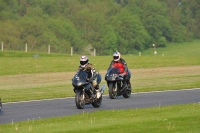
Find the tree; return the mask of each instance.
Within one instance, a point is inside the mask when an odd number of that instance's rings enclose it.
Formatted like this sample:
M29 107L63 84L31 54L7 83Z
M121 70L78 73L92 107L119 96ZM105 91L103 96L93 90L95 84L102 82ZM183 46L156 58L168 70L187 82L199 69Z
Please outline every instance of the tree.
M24 44L27 42L30 50L36 50L42 48L46 51L47 45L51 45L51 49L58 52L67 52L70 47L74 48L75 52L79 53L83 53L85 48L90 45L98 51L101 51L96 54L110 54L116 50L118 50L124 54L134 53L137 50L143 50L151 47L154 42L158 48L166 46L167 42L178 42L191 41L196 38L200 38L200 0L108 0L58 0L20 0L16 1L12 0L0 0L0 26L1 30L0 37L0 41L6 43L5 47L12 49L24 49Z
M113 22L110 22L114 25L115 29L115 30L119 36L118 39L118 49L123 50L121 49L126 48L122 51L125 53L132 53L132 49L135 49L140 50L145 49L146 46L145 45L149 43L150 38L148 34L145 30L138 16L134 15L131 15L126 9L122 9L120 13L115 16L110 20Z
M141 16L143 24L145 28L149 34L152 38L150 45L154 44L152 43L157 43L159 47L160 46L162 45L158 44L158 40L159 40L163 37L170 39L171 39L171 28L169 18L167 16L167 7L164 2L159 2L156 0L153 0L149 1L145 1L143 11L142 16Z

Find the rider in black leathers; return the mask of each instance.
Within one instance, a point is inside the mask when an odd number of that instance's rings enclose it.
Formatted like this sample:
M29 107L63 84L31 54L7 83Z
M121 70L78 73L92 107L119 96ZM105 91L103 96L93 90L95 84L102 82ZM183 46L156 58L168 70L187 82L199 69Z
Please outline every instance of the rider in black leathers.
M99 90L99 85L101 81L101 76L98 71L96 71L94 66L90 63L89 62L89 58L86 56L81 56L80 61L80 67L79 65L78 70L81 69L83 69L87 72L88 76L88 80L92 82L93 87L97 90Z

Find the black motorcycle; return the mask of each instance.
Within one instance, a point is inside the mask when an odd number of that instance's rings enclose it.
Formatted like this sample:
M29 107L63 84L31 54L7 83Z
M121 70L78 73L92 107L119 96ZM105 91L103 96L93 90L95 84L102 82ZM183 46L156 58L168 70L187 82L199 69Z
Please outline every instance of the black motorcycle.
M93 87L91 82L87 79L88 75L85 70L79 70L75 75L73 79L72 80L72 84L74 88L75 96L75 102L78 109L83 109L86 104L92 104L92 106L96 108L100 107L100 106L102 102L102 95L106 87L106 85L102 85L102 87L98 90L97 90ZM96 78L98 79L97 81L98 85L101 81L101 76L100 78ZM100 74L99 74L96 76L100 76Z
M0 97L0 113L2 109L2 102Z
M113 67L114 68L110 68L107 72L105 76L105 81L106 79L109 90L109 95L111 99L115 99L118 95L119 96L123 95L124 98L128 98L130 97L132 88L131 87L131 83L129 84L128 85L125 81L124 85L122 81L124 80L122 76L120 76L120 72L119 68ZM129 72L130 74L130 71Z

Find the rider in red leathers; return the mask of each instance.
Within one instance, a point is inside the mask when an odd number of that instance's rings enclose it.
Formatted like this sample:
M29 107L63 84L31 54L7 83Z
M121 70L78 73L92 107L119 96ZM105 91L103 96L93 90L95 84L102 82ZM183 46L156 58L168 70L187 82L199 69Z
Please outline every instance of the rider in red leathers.
M120 72L120 76L124 77L124 79L123 83L127 82L126 83L129 85L130 85L130 80L131 74L129 70L128 71L128 67L127 64L125 60L121 58L121 56L119 52L115 52L113 55L113 60L112 60L108 69L111 69L109 68L114 67L119 68ZM126 86L121 87L124 88L120 91L123 91L125 87Z

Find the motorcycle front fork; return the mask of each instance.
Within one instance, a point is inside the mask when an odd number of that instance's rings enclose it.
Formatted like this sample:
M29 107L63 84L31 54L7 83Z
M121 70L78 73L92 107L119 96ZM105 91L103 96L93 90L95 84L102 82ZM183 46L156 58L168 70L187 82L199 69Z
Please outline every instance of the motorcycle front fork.
M123 86L124 83L122 82L118 82L117 85L119 88L119 90L121 90Z

